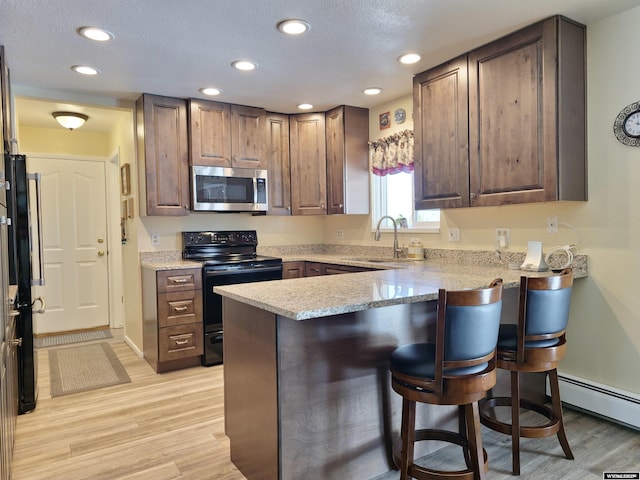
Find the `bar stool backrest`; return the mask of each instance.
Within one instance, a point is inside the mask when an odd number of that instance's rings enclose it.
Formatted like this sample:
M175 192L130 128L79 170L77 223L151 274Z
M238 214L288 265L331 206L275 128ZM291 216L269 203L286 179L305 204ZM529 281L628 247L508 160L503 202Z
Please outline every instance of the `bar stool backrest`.
M544 340L559 337L566 330L569 316L573 279L572 269L565 269L558 275L534 278L521 277L521 286L520 319L523 323L526 347L549 346ZM536 340L541 343L536 345Z

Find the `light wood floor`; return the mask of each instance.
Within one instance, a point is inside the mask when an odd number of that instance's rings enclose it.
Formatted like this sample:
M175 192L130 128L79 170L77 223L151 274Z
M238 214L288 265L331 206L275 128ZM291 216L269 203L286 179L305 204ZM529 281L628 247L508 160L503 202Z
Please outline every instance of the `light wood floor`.
M39 399L36 411L18 417L14 461L14 480L236 480L246 480L230 461L228 440L224 434L222 366L199 367L158 375L123 342L121 330L113 330L114 336L110 343L132 379L132 383L50 399L47 349L38 349ZM576 460L565 460L556 438L530 440L524 438L522 448L522 480L601 480L603 471L640 471L640 433L572 410L565 410L568 435ZM511 475L510 438L483 428L483 442L489 456L489 480L517 479ZM450 459L458 449L444 448L433 459L447 466L457 459ZM376 480L394 480L400 477L396 472L389 472ZM330 480L366 480L362 479L325 479Z
M130 376L131 383L51 399L49 391L49 369L47 348L37 349L39 398L34 412L17 417L13 480L111 480L116 479L137 480L202 479L241 480L246 479L229 460L228 438L224 435L222 366L198 367L158 375L123 342L121 330L112 330L114 338L109 341Z

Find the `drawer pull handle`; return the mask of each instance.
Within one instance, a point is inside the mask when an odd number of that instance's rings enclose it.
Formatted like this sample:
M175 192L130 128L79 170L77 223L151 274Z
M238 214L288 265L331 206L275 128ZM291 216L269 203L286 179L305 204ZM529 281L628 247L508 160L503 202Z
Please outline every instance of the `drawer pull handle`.
M189 343L189 340L176 340L175 343L177 345L185 345Z
M174 309L177 312L182 312L187 310L189 308L186 306L175 306Z
M182 279L174 279L172 280L174 284L175 283L180 284L187 283L188 279L184 278L180 278Z

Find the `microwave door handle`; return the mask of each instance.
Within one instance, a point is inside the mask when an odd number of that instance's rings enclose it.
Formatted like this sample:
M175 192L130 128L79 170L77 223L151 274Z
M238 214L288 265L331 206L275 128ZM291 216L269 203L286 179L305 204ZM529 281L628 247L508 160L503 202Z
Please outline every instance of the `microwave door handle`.
M41 202L41 173L36 173L32 174L28 172L27 177L30 180L34 180L36 191L36 211L38 231L38 242L39 278L32 279L31 284L34 285L45 286L44 273L43 241L42 236L42 225Z
M257 178L255 175L252 177L253 189L253 205L257 205L258 201L258 185Z

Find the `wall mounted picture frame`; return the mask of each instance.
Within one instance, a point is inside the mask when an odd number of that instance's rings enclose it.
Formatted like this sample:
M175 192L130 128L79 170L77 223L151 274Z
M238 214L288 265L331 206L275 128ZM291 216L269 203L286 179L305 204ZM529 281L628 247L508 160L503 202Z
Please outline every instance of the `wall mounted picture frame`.
M385 129L390 128L391 124L390 112L385 112L379 115L379 129L381 130Z
M128 163L121 166L121 195L129 195L131 192L130 169L130 166Z

